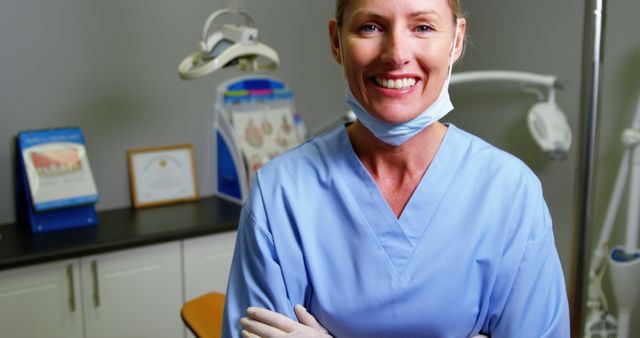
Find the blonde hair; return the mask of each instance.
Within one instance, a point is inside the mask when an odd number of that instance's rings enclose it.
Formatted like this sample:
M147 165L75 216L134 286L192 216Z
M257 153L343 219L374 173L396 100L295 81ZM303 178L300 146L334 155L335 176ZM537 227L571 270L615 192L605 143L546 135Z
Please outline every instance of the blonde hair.
M345 9L348 4L348 0L336 0L335 18L339 27L341 27L343 22L343 17ZM447 0L448 4L451 9L454 16L454 21L459 18L463 18L463 15L459 0Z

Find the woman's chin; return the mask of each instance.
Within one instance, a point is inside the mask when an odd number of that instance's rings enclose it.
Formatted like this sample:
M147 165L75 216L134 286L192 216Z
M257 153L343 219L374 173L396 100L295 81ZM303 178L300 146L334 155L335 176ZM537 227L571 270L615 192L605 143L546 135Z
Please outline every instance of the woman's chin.
M388 108L384 110L383 109L384 113L370 113L379 120L389 124L401 124L412 120L418 116L421 112L417 112L412 114L408 114L406 109L394 109Z

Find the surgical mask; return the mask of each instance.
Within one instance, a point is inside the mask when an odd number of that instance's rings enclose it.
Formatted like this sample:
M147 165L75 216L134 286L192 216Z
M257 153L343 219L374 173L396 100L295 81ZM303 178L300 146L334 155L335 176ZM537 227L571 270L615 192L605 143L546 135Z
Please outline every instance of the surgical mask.
M393 146L400 146L433 123L439 120L453 109L448 90L453 62L453 53L458 34L458 20L456 20L456 29L451 49L448 76L436 100L415 118L405 122L394 124L388 123L377 118L368 113L355 97L349 87L346 77L346 73L343 66L343 72L345 76L345 94L347 103L356 115L359 121L377 137L384 142ZM344 53L342 56L344 61ZM341 54L343 52L341 47Z

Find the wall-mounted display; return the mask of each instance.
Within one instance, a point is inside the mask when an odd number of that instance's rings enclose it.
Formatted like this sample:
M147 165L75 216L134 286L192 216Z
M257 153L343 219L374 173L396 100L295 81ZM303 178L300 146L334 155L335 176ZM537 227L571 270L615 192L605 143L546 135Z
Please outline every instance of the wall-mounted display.
M128 153L130 181L133 206L137 208L170 204L198 200L197 178L195 166L195 157L192 145L173 145L175 146L155 147L130 149Z

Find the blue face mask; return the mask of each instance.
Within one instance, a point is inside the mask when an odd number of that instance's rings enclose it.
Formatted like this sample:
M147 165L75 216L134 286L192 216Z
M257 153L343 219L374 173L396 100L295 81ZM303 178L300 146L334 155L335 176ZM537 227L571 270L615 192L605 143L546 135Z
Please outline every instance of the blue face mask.
M412 120L396 124L390 124L375 117L368 113L353 95L345 76L345 94L347 103L353 111L360 122L378 138L388 144L395 146L399 146L429 126L443 117L453 109L448 90L453 62L453 55L451 55L450 60L448 76L437 99L420 114ZM458 30L457 20L456 22L456 30L453 43L457 40Z

